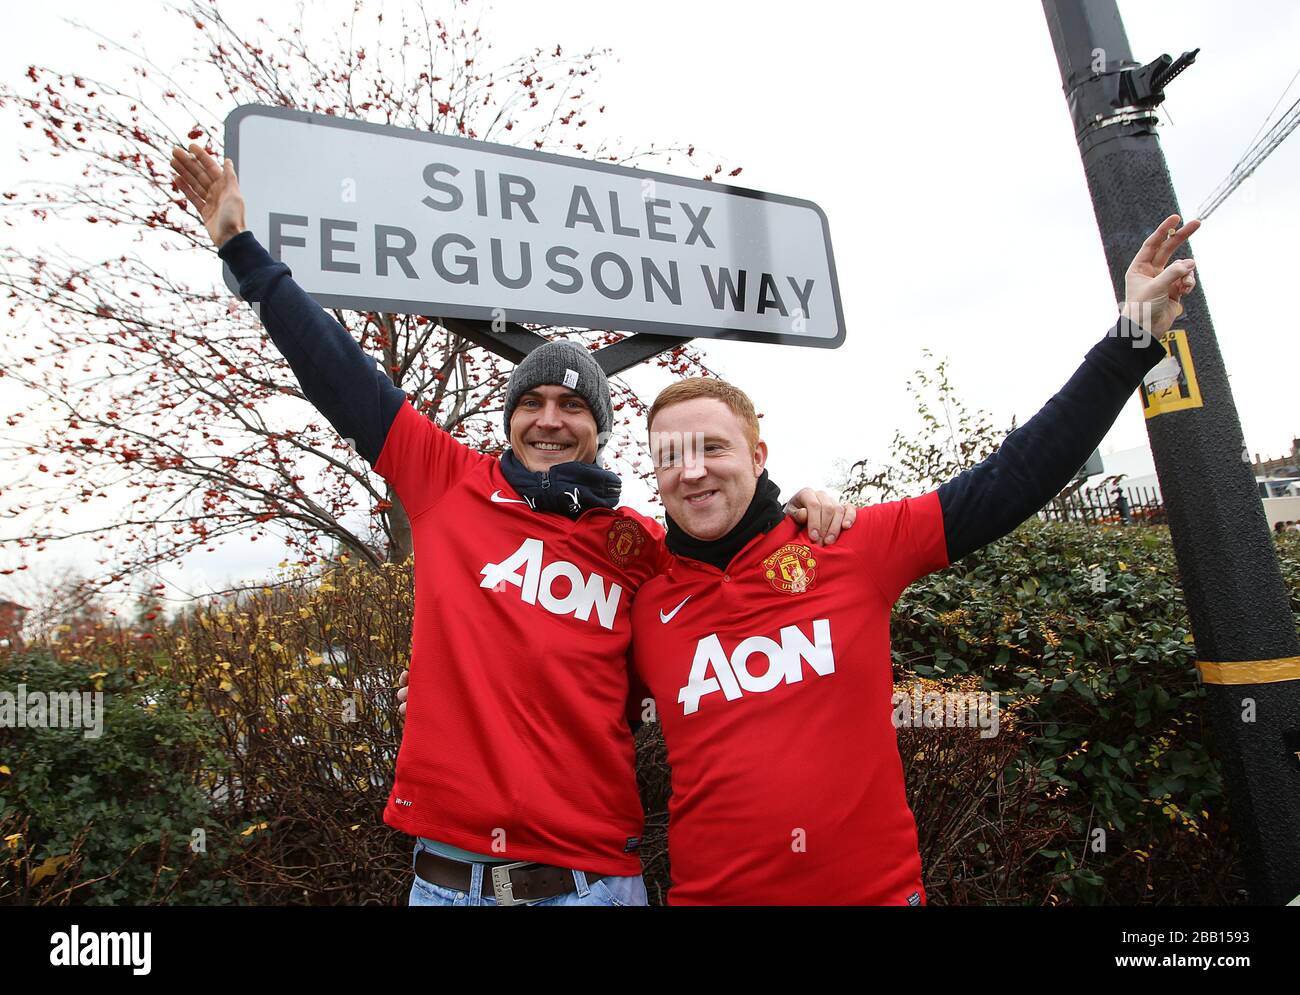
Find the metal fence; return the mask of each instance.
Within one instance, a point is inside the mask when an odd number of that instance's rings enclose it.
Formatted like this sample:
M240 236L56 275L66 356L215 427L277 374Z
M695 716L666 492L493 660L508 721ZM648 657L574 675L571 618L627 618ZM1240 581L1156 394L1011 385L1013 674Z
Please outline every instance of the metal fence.
M1060 495L1039 512L1039 518L1048 521L1071 521L1092 524L1167 524L1166 512L1159 492L1150 487L1128 488L1113 487Z

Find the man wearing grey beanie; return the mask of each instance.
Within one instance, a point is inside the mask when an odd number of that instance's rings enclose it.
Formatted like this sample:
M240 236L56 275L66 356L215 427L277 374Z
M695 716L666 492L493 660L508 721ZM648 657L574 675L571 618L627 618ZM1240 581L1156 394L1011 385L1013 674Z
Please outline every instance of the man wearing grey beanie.
M408 715L384 822L416 837L410 905L644 905L647 900L638 854L643 818L637 790L630 717L641 699L629 681L630 606L637 589L658 572L665 556L662 526L632 509L617 507L622 482L596 462L612 427L612 409L606 376L582 345L556 340L538 348L519 364L508 385L504 420L511 447L501 459L470 450L423 416L337 321L296 284L287 265L268 254L244 224L244 206L231 162L219 166L200 146L172 150L176 184L198 212L224 260L311 402L391 487L410 519L415 555L415 590ZM810 528L816 524L828 542L852 516L803 490Z
M553 385L572 390L586 401L596 422L598 435L602 447L611 432L612 412L608 382L604 372L588 351L574 341L554 340L534 349L517 366L509 381L504 412L504 428L509 438L511 417L523 393L542 385Z
M578 515L586 508L616 506L621 490L621 479L599 465L599 456L612 430L612 408L607 376L585 348L571 341L555 340L533 349L517 366L508 383L504 411L504 428L511 447L502 457L502 470L512 486L536 510Z

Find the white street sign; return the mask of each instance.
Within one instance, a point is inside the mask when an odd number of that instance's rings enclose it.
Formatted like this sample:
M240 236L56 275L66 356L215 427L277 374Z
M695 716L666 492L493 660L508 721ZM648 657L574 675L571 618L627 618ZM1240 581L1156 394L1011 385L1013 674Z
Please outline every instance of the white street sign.
M226 154L234 161L248 207L248 223L258 240L291 268L298 283L324 306L826 347L842 344L844 325L826 216L810 201L524 149L280 108L248 105L235 109L226 120Z

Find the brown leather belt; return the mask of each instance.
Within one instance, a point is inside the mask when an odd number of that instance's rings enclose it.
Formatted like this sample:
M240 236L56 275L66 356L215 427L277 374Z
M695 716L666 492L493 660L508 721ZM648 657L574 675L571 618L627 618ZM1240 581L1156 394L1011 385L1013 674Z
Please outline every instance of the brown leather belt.
M578 890L573 870L532 862L518 862L506 864L483 864L481 896L494 898L499 905L526 904L570 893ZM473 865L422 850L415 858L415 873L421 880L446 888L468 892L471 885ZM590 886L607 875L588 872L585 877Z

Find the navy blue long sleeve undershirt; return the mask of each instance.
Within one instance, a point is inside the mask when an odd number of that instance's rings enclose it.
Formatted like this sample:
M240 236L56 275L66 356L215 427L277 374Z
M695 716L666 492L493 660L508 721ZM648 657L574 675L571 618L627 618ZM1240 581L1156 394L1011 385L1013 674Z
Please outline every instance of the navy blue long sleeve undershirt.
M996 453L938 487L949 562L1007 534L1049 502L1069 482L1103 438L1147 372L1168 354L1163 344L1121 316L1105 338L1092 347L1070 380L1030 420L1009 434Z
M372 467L378 461L387 433L406 398L379 365L333 317L294 282L289 266L273 259L248 230L228 240L218 252L236 277L242 299L257 305L258 313L274 344L289 363L307 398Z

